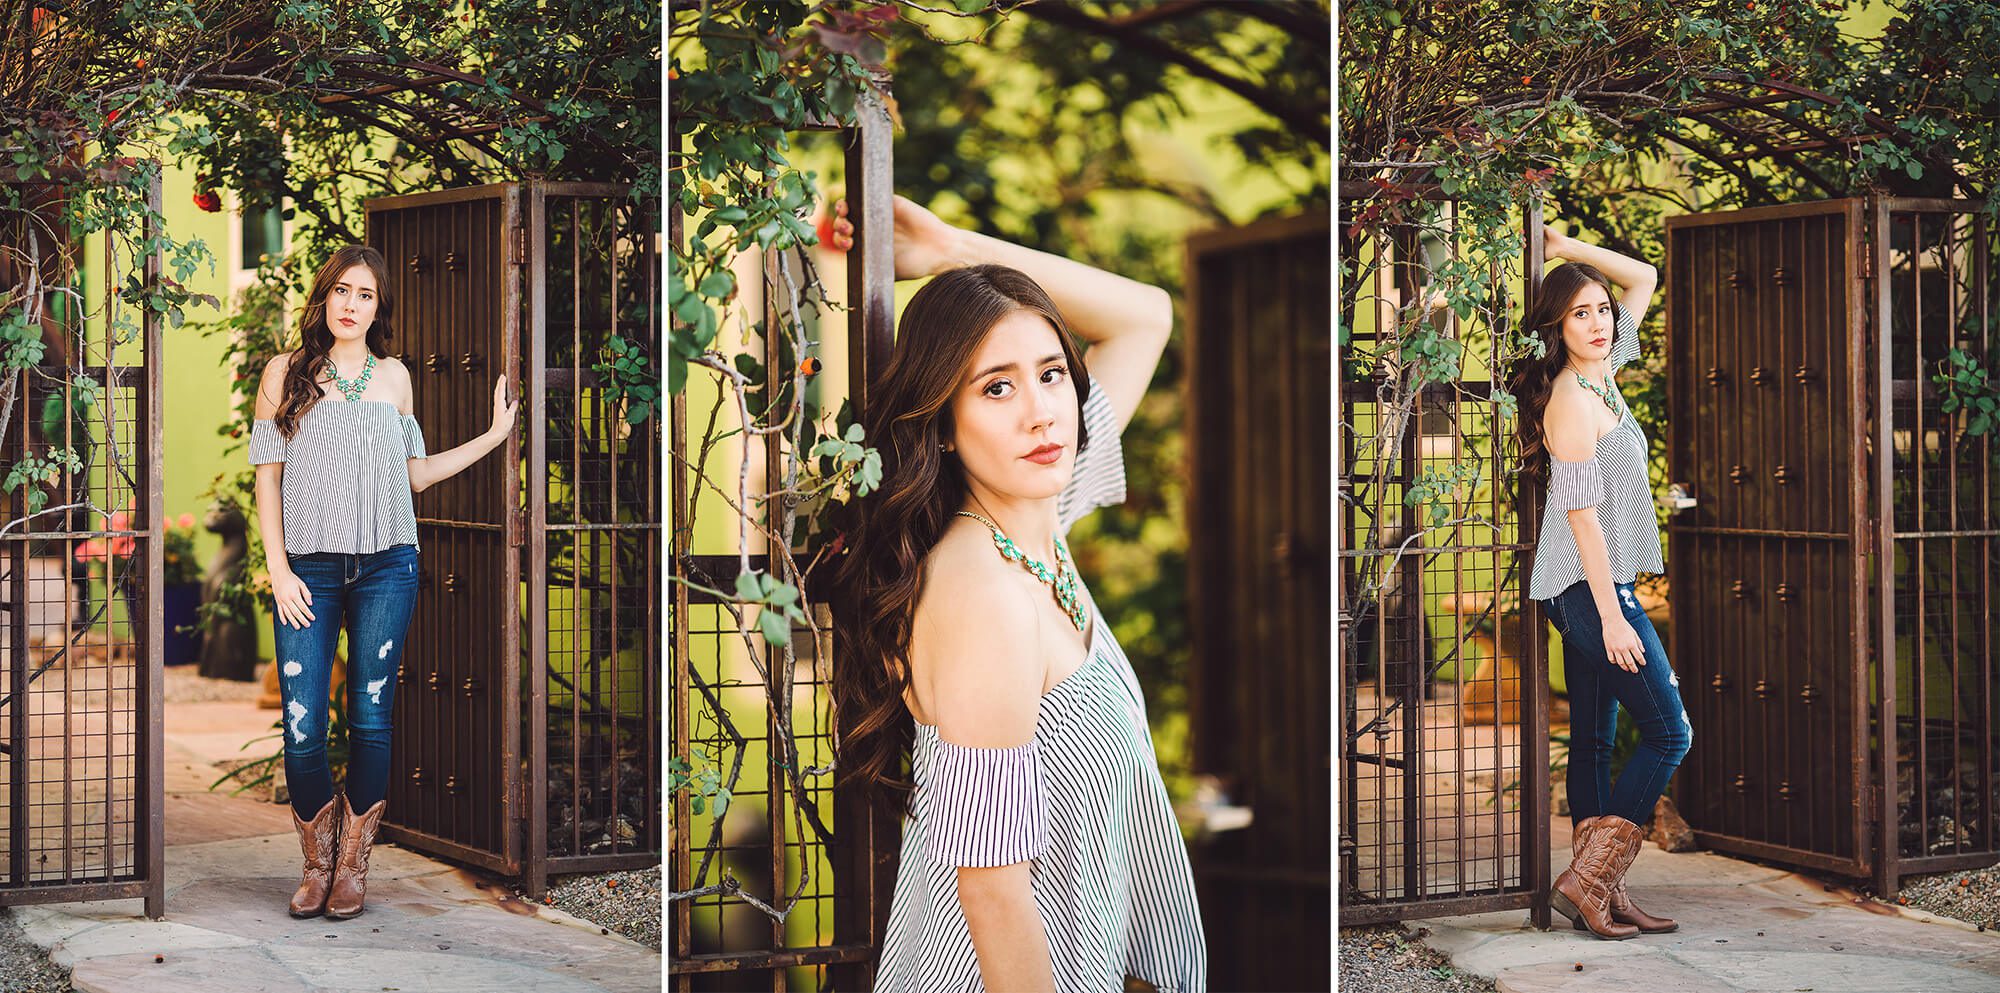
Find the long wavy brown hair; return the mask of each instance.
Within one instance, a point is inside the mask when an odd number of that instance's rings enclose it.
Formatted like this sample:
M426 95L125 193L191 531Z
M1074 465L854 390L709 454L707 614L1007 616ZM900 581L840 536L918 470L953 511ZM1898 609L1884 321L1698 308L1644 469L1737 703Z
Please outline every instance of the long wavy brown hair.
M862 419L868 443L881 451L883 485L876 494L849 501L837 526L846 546L836 566L831 602L841 622L835 637L831 690L837 714L839 779L888 793L900 810L913 786L902 774L904 756L913 742L914 725L903 699L910 682L910 641L914 611L924 584L926 558L963 504L967 490L962 464L941 445L953 436L949 401L969 374L976 351L997 322L1017 310L1039 314L1056 330L1080 407L1090 391L1087 372L1062 316L1044 290L1025 274L1003 265L981 265L946 271L917 291L904 310L891 359L872 387ZM1079 416L1077 451L1089 443Z
M393 337L394 299L389 286L387 263L379 251L369 246L349 245L336 250L317 272L300 318L301 343L289 362L274 422L283 437L292 438L304 416L324 397L319 381L335 339L325 319L326 300L342 276L351 267L362 266L370 270L376 279L376 316L365 337L366 348L377 358L387 357L387 342Z
M1525 317L1525 326L1537 337L1542 347L1540 356L1530 354L1515 362L1508 386L1520 405L1515 419L1522 471L1547 480L1549 455L1542 423L1557 377L1570 359L1562 334L1563 319L1580 290L1593 282L1604 288L1611 302L1614 329L1623 314L1615 286L1599 269L1585 263L1565 262L1546 273L1534 307Z

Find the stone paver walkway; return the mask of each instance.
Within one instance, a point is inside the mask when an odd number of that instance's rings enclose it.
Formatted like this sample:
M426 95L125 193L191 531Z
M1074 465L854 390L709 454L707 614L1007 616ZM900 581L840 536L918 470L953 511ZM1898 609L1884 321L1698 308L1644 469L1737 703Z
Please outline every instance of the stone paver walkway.
M174 703L167 708L166 920L147 921L140 900L19 907L11 911L30 936L70 969L78 993L488 993L506 989L545 993L652 993L661 989L663 961L657 952L567 914L517 899L503 882L385 843L374 848L366 912L350 921L292 920L285 908L299 871L299 850L285 807L207 791L219 774L213 762L243 756L236 746L267 732L273 716L243 703Z
M1493 980L1502 993L1578 993L1607 990L1689 993L1987 993L2000 989L2000 936L1954 921L1865 899L1850 890L1795 873L1707 853L1665 853L1648 843L1626 879L1635 899L1648 910L1679 920L1678 932L1608 942L1571 929L1559 913L1552 932L1535 932L1520 911L1414 921L1408 926L1429 928L1426 944L1450 955L1454 966ZM1553 872L1566 867L1569 855L1566 819L1557 819Z

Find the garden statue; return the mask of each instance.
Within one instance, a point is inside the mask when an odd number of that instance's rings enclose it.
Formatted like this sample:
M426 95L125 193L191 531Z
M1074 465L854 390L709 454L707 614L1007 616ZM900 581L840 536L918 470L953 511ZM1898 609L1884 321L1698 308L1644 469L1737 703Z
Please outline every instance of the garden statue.
M199 674L205 677L249 681L255 678L258 659L258 637L248 618L204 612L211 619L204 632L199 657ZM206 529L222 536L222 545L209 565L203 582L202 599L204 606L219 601L224 589L240 582L248 556L247 523L240 507L218 501L211 508L203 523Z

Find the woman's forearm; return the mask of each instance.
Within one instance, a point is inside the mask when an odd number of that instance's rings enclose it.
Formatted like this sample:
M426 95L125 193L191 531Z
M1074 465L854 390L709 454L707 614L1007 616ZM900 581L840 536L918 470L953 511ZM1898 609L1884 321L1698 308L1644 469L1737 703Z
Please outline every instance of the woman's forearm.
M1079 262L975 232L961 231L953 256L959 265L994 263L1018 269L1034 279L1055 302L1074 333L1095 346L1127 335L1156 335L1163 341L1172 326L1172 302L1165 290Z
M1629 292L1642 292L1649 297L1657 285L1657 269L1650 264L1603 247L1586 243L1574 238L1565 238L1561 244L1560 258L1590 265L1598 269L1616 285Z
M1051 991L1055 989L1051 955L1046 932L1033 896L1030 864L1025 862L997 868L958 868L956 872L960 899L985 989L999 991Z
M423 458L410 459L408 465L412 491L421 492L438 483L453 477L505 443L508 434L489 431L455 448Z
M1618 606L1615 583L1611 574L1607 542L1595 506L1568 511L1568 521L1572 530L1585 576L1601 620L1623 615Z
M271 575L282 575L290 572L284 537L282 513L282 463L267 463L257 467L255 474L255 494L256 512L265 554L267 570Z

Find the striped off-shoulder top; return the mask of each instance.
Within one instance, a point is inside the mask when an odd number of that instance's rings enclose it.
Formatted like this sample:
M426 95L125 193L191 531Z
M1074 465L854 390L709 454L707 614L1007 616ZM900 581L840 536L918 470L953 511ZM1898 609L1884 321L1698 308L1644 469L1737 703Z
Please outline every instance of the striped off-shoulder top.
M1529 597L1536 600L1550 600L1585 577L1575 537L1566 516L1570 510L1596 506L1607 546L1613 582L1632 583L1639 572L1662 573L1664 569L1648 471L1648 442L1642 429L1626 405L1616 427L1598 439L1593 459L1573 463L1550 457L1550 479L1530 577ZM1621 308L1607 365L1614 372L1640 355L1637 328L1631 310Z
M301 420L293 438L285 439L271 419L255 420L248 448L251 464L284 462L281 489L285 553L292 556L323 552L367 554L401 544L419 544L406 459L426 457L424 437L414 417L400 413L394 404L372 400L352 401L330 397L315 404Z
M971 748L944 741L934 726L917 723L913 757L914 782L889 920L875 989L885 991L976 991L985 989L957 892L956 869L1030 862L1033 894L1048 937L1058 991L1120 991L1127 975L1146 980L1163 992L1206 989L1205 943L1189 861L1158 769L1140 688L1130 663L1093 601L1086 662L1040 698L1034 737L1014 749ZM1117 421L1106 394L1094 385L1082 410L1089 441L1057 506L1061 532L1090 510L1124 500L1125 484Z

